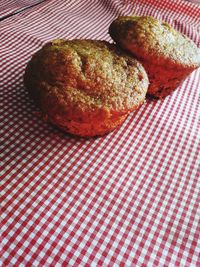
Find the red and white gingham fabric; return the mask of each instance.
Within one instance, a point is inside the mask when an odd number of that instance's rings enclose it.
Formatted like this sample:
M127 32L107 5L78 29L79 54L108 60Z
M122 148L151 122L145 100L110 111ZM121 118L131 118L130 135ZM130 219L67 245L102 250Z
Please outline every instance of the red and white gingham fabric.
M32 6L40 3L42 0L8 0L5 1L1 0L0 3L0 20L6 17L16 13L21 10Z
M100 138L86 139L71 137L50 125L43 122L35 114L37 109L29 98L23 84L23 75L25 67L32 55L36 51L46 42L55 38L89 38L111 41L108 32L108 26L118 15L151 15L167 21L180 31L184 33L200 45L200 7L189 2L166 0L160 1L152 0L130 1L108 0L62 0L58 1L49 0L0 22L0 89L2 109L1 114L2 171L1 186L1 266L186 266L200 266L200 132L200 70L195 71L173 94L162 101L149 100L136 112L131 114L123 125L108 135ZM15 1L8 1L10 9L15 5ZM0 0L0 7L4 6L5 0Z

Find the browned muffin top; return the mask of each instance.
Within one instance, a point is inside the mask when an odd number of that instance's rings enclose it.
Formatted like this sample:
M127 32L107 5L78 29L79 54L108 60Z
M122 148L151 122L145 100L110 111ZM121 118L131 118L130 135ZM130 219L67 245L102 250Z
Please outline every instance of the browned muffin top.
M167 64L168 67L179 66L182 68L198 68L200 65L200 51L192 40L173 29L169 24L160 21L152 17L145 16L141 17L137 16L125 16L117 18L110 26L109 31L111 36L119 45L135 54L139 59L151 62L158 65L162 64Z
M53 114L55 113L59 116L65 114L71 119L76 119L81 118L98 117L100 112L107 112L118 115L131 111L144 102L148 84L148 79L145 71L139 62L118 49L113 45L103 41L85 40L54 40L47 44L33 56L26 69L24 80L26 86L40 107L44 112Z

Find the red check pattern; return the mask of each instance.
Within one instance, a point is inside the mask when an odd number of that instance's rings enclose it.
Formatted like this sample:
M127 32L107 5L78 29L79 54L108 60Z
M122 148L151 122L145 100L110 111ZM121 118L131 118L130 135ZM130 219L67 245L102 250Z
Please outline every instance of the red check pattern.
M23 75L25 67L32 55L36 51L46 42L55 38L89 38L111 41L108 32L108 26L118 15L151 15L168 22L178 30L184 33L200 45L200 11L199 6L179 0L158 1L148 0L132 1L126 0L58 1L49 0L0 22L1 39L0 54L0 90L2 109L0 118L2 149L1 212L1 258L2 266L200 266L200 182L200 137L199 132L200 120L200 70L193 72L177 91L162 101L154 101L150 100L137 111L131 114L123 125L105 137L86 139L71 137L37 118L37 109L29 98L23 84ZM0 1L1 16L16 8L16 1Z

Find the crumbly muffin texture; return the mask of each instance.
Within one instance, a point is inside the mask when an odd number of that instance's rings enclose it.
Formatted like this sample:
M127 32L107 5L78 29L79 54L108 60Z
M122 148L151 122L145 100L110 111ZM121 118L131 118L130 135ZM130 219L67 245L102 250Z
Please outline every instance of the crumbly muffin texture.
M24 83L33 98L41 110L42 114L51 122L69 133L86 137L102 135L111 131L123 122L131 111L135 110L145 101L145 97L149 83L147 75L142 65L132 57L119 49L114 45L104 41L84 40L59 40L49 42L33 56L26 69L24 77Z
M165 22L162 22L152 17L126 16L118 18L112 22L109 28L109 32L114 41L122 48L133 54L144 66L148 74L150 82L148 93L156 97L162 98L166 96L176 89L178 86L192 71L200 66L200 50L193 41L184 35L178 32Z

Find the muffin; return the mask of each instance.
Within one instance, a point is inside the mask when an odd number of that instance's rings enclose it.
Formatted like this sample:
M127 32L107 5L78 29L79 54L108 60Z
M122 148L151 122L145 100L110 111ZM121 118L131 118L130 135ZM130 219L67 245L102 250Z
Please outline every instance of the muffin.
M198 49L194 42L184 35L174 30L171 26L152 17L126 16L118 18L112 22L109 28L109 32L113 40L122 48L130 52L142 63L148 74L150 84L147 93L155 97L162 98L168 95L177 88L184 79L194 70L200 66L200 49Z
M42 116L52 123L70 134L86 137L99 136L110 132L123 123L129 113L135 110L144 102L149 83L147 75L142 65L135 59L118 49L115 45L104 41L92 40L54 40L48 43L35 54L27 65L24 77L24 83L30 94L40 109Z

